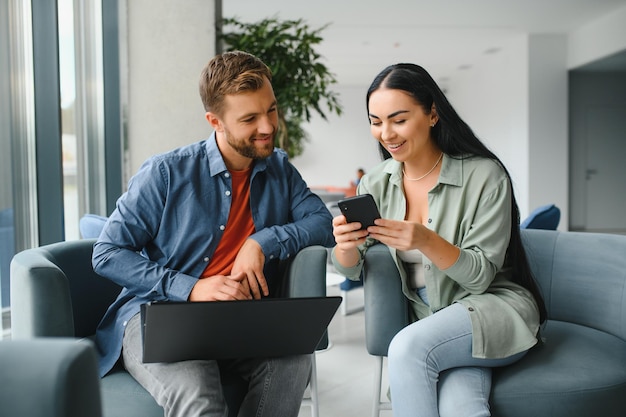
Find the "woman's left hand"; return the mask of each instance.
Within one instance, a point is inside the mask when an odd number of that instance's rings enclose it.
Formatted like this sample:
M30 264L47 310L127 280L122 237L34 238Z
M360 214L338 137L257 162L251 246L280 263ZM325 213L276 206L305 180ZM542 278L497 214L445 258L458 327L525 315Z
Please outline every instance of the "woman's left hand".
M418 249L425 244L430 235L431 231L421 224L416 222L400 220L380 219L376 219L375 226L371 226L367 229L370 237L398 250L403 250Z
M382 219L377 219L374 226L370 226L367 230L370 237L375 239L390 247L404 251L414 249L418 249L440 269L445 269L449 267L458 259L460 252L459 248L445 240L435 232L429 229L422 224L415 222L399 220Z

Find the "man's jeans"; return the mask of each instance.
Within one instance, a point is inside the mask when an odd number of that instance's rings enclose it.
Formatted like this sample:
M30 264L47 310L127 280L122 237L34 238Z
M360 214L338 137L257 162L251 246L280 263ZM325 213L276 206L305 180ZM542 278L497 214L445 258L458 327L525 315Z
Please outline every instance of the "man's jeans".
M393 338L388 350L388 369L393 413L393 417L446 417L450 416L459 417L467 416L478 417L490 416L488 401L491 387L491 367L505 366L522 358L526 351L503 359L481 359L472 357L472 328L469 314L463 305L456 303L426 318L419 320L404 328Z
M127 323L124 335L122 353L125 366L128 371L156 400L164 408L166 417L191 417L195 416L228 417L228 411L222 391L220 379L220 368L238 374L249 383L249 390L240 408L239 417L262 417L290 416L297 417L305 390L311 374L311 360L309 355L267 359L207 360L195 360L172 363L142 363L142 351L139 313Z

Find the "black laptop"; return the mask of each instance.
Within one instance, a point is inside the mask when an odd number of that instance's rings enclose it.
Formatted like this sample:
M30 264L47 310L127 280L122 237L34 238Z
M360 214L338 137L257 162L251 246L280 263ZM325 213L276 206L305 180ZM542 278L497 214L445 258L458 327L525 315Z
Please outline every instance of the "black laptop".
M341 296L327 297L287 298L271 298L255 300L200 302L154 302L141 305L141 314L143 345L143 363L172 362L197 359L217 359L263 357L274 357L313 353L316 348L341 302Z

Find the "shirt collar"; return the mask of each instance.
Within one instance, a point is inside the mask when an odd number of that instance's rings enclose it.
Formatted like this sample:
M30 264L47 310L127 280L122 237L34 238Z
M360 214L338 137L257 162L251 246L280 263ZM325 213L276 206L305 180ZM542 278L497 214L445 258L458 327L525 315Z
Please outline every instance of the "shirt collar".
M463 157L451 157L444 153L444 156L442 160L442 166L440 171L438 183L441 183L456 186L461 186L463 182Z
M215 132L214 131L206 142L206 150L209 160L209 165L211 176L216 176L228 170L223 159L223 157L217 145ZM267 161L264 159L253 161L253 174L263 170L267 167Z
M217 145L216 140L216 135L214 131L206 142L206 151L208 156L208 160L210 172L211 176L215 176L220 174L227 170L225 163Z

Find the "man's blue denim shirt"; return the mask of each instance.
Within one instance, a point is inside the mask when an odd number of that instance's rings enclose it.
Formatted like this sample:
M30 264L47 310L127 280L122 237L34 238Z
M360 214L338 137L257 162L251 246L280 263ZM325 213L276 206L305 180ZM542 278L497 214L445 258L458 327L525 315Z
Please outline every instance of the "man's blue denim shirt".
M117 299L108 309L97 330L96 341L100 356L100 375L104 375L114 366L120 355L125 325L130 318L139 312L141 304L151 301L185 301L211 258L223 233L230 211L231 178L218 148L214 132L209 139L153 157L146 161L129 183L128 191L122 195L94 247L93 266L97 273L124 287ZM261 245L268 266L269 261L288 258L304 247L317 244L329 247L335 244L332 232L332 216L320 198L312 193L283 150L276 149L269 158L255 162L251 178L250 203L256 232L251 237Z

